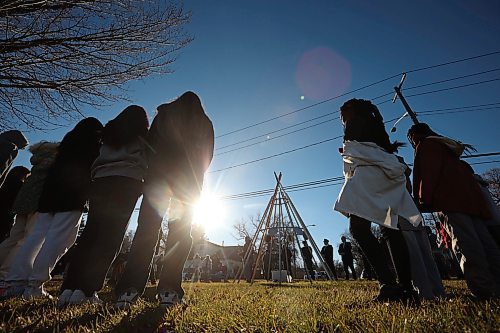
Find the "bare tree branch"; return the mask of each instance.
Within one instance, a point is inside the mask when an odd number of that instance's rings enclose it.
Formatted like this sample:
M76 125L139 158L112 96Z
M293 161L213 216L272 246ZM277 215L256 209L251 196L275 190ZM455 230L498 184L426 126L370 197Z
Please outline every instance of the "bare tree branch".
M7 0L0 3L0 129L22 125L32 129L80 118L83 106L101 108L104 104L124 98L124 84L130 81L143 79L151 75L172 73L171 65L175 62L177 53L193 40L183 29L190 19L190 14L180 6L166 1L144 0L76 0L72 1L56 0Z

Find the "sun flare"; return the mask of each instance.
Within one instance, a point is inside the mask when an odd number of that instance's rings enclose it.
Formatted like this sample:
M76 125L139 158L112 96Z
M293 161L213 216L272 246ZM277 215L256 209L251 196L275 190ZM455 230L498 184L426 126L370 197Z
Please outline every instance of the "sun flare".
M202 192L201 196L194 208L194 216L193 223L202 226L206 231L215 229L223 224L226 214L226 209L223 203L216 195Z

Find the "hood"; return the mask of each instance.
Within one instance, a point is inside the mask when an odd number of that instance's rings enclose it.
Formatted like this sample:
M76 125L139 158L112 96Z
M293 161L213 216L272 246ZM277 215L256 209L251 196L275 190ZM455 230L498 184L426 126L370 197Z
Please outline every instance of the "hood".
M342 155L345 162L352 164L354 163L361 166L364 165L378 166L385 174L389 179L395 179L405 175L407 165L403 163L393 154L387 152L374 143L368 142L346 141L343 146L343 153Z
M38 166L42 168L49 166L53 163L57 155L57 149L60 143L43 141L34 144L29 147L29 151L33 154L30 159L30 163L34 166Z
M57 148L60 144L58 142L54 142L43 141L36 143L29 146L28 150L33 154L42 153L55 153L57 152Z
M459 141L454 140L446 137L438 136L429 136L425 139L429 139L440 143L444 145L450 149L457 157L460 157L464 151L465 150L465 146Z
M10 130L0 134L0 138L1 138L16 145L18 149L22 149L26 147L29 143L26 137L18 130Z

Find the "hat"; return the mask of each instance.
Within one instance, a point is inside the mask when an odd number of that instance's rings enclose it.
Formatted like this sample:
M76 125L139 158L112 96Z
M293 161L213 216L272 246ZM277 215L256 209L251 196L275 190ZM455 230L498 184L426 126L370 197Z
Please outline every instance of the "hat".
M325 238L323 241L324 242L329 242L329 240Z

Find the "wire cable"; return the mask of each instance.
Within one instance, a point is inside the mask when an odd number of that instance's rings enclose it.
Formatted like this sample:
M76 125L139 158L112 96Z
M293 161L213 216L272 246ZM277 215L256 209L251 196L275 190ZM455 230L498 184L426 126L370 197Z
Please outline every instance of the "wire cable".
M459 59L438 64L418 68L409 70L396 74L392 75L380 80L341 94L321 101L302 108L297 109L293 111L259 122L234 130L225 133L220 135L216 136L216 138L220 138L226 136L239 132L264 124L308 109L331 101L339 98L365 89L379 84L397 77L399 77L404 73L411 73L423 71L445 66L459 63L473 60L494 55L500 54L500 51L491 52L470 57Z

